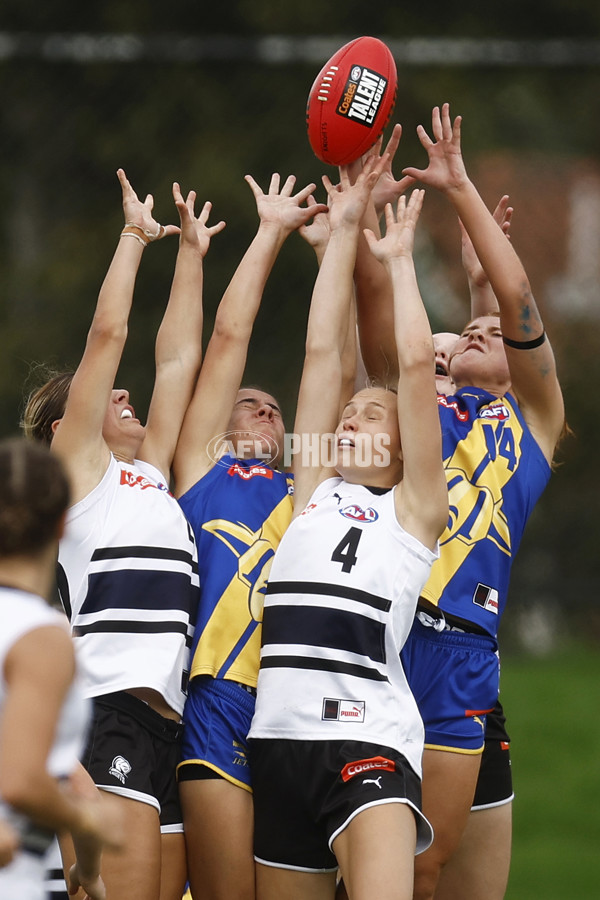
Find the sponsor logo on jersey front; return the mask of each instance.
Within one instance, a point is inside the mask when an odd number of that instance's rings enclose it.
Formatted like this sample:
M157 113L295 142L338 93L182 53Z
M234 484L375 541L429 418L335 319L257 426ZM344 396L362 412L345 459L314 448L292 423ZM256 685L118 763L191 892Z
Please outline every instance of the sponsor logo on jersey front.
M382 756L377 756L351 762L346 764L341 771L342 780L346 782L356 776L368 773L375 773L379 770L393 772L397 769L394 761Z
M227 474L230 476L238 476L246 481L258 476L272 480L273 476L273 470L265 466L259 465L255 465L246 468L237 463L235 463L229 467Z
M360 65L356 65L352 68L336 110L337 114L370 128L372 127L388 83L387 79L378 73Z
M498 590L480 583L478 583L473 596L473 603L497 615L499 611L499 599Z
M322 719L328 721L364 722L365 718L365 702L328 698L324 698L322 710Z
M131 765L127 759L122 756L118 755L113 760L109 770L109 774L115 777L124 785L127 777L131 771Z
M371 508L364 509L355 503L339 509L339 513L346 518L356 521L366 523L370 523L376 521L379 516L376 510Z
M122 469L120 479L120 484L129 487L137 487L143 490L150 488L157 489L167 493L171 496L173 496L167 486L162 483L157 483L140 474L138 474Z
M469 417L468 411L464 410L461 410L457 402L449 399L444 395L438 393L437 398L437 402L439 406L442 406L450 410L454 411L456 416L459 421L464 422L468 421Z

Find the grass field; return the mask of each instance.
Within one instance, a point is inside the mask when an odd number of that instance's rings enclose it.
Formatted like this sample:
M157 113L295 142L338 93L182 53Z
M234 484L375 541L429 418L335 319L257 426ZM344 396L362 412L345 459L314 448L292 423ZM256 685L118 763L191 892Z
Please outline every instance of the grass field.
M600 646L576 645L541 659L515 656L502 657L501 696L505 708L511 743L515 792L512 868L506 900L595 900L600 897Z

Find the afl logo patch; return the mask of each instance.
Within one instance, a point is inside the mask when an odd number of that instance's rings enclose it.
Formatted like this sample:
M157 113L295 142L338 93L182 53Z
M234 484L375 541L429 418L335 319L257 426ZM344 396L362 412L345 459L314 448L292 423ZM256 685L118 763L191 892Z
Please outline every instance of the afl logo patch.
M501 403L493 403L481 409L478 414L478 418L493 419L504 421L510 418L510 412L506 405L500 402Z
M376 521L378 518L378 512L372 508L364 509L354 503L338 510L341 515L351 520L366 523L370 523Z

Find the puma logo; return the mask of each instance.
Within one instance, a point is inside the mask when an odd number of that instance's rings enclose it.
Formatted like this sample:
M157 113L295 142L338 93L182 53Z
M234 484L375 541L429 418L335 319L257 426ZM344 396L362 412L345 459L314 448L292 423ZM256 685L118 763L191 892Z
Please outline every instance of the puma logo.
M364 779L363 780L362 784L372 783L376 785L381 791L382 787L380 783L381 777L381 775L376 778L372 779L368 778Z

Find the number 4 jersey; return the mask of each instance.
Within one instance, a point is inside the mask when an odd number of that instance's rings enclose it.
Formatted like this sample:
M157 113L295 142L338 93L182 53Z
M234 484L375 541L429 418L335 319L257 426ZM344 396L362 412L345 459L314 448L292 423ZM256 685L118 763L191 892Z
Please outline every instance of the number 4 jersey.
M506 601L511 565L521 540L526 523L551 474L550 466L528 428L518 407L510 394L498 398L482 389L469 387L461 389L452 397L438 396L442 430L444 463L448 485L450 510L448 526L440 538L440 556L421 595L446 613L473 623L495 637Z
M320 484L304 511L294 520L284 535L274 558L265 601L257 706L250 733L251 738L278 738L298 740L355 740L390 746L403 753L416 773L420 775L423 744L422 722L398 656L413 622L417 600L436 555L398 525L394 504L394 489L377 495L365 487L334 478Z

